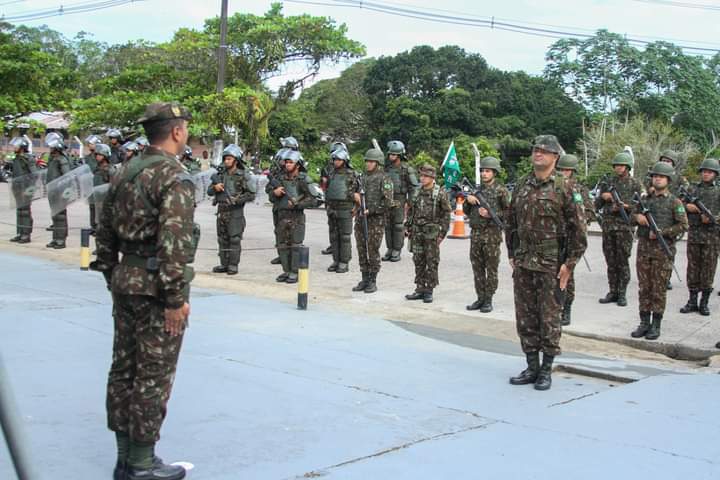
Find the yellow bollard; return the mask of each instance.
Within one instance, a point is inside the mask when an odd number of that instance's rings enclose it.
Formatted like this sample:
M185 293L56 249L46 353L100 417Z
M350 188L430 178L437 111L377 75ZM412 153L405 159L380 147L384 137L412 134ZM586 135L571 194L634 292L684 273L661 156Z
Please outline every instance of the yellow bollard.
M297 308L303 310L307 309L308 300L309 278L309 247L301 246L303 247L298 247L299 252L298 265L298 301Z
M86 271L89 269L90 259L90 237L91 229L83 228L81 231L81 239L80 262L80 266L81 270Z

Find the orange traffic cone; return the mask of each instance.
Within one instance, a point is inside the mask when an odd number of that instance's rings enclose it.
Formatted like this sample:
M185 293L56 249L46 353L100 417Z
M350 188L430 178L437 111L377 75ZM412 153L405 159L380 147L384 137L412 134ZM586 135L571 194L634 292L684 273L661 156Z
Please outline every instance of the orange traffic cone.
M456 202L456 208L452 216L452 230L448 237L448 238L461 239L466 239L470 236L466 234L465 223L465 218L463 210L463 205L464 199L462 196L458 196Z

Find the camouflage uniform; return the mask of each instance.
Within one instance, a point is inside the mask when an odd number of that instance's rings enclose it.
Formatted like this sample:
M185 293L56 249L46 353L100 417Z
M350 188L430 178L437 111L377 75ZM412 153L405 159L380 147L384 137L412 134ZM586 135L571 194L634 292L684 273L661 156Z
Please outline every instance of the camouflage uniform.
M360 270L363 276L362 289L356 287L355 291L363 290L369 293L366 288L368 283L375 284L377 274L381 268L380 249L385 229L385 215L393 204L393 183L391 178L383 172L381 167L382 151L372 149L367 152L365 157L366 161L374 161L377 165L373 171L363 173L360 182L364 188L366 209L368 210L367 219L368 236L366 245L363 226L365 217L360 212L355 217L355 236ZM379 155L379 158L369 157L371 153Z
M430 188L421 187L411 204L405 226L409 230L410 244L410 250L413 254L413 260L415 268L415 293L405 297L409 299L422 299L427 302L432 300L433 289L439 284L438 269L440 258L440 251L439 242L443 240L447 234L449 228L452 209L445 191L433 183ZM420 170L420 176L426 175L435 178L435 169L429 165L425 165Z
M563 263L572 271L587 247L586 226L582 197L575 190L575 182L553 171L547 179L539 180L533 173L519 182L514 190L508 216L506 239L509 257L514 263L513 278L517 329L523 351L527 354L535 354L540 351L552 357L560 354L560 313L563 302L563 293L559 288L557 274Z
M50 155L47 166L47 181L48 183L58 178L67 173L71 170L70 160L66 154L57 150L53 150ZM52 216L52 236L53 240L48 245L48 247L64 247L68 233L67 210L65 209Z
M666 287L672 272L672 260L676 252L675 242L688 229L688 222L683 203L667 190L662 193L655 192L644 196L644 203L652 214L672 253L672 258L668 257L657 240L649 238L650 228L642 226L638 227L638 243L636 265L639 288L639 305L641 324L640 330L645 330L642 336L633 331L633 337L646 336L649 340L659 337L660 325L666 305ZM651 313L653 324L648 330ZM652 330L657 330L657 336L652 337ZM640 211L637 206L634 212L639 215Z
M31 201L21 200L19 198L18 203L27 203L27 206L18 207L16 210L16 228L17 236L12 240L22 243L26 243L30 241L33 225L33 221L31 209ZM34 159L32 156L26 153L16 153L12 163L13 167L13 174L14 178L19 178L25 176L33 175L36 170ZM17 199L25 193L18 190L20 185L10 184Z
M382 260L398 261L400 258L400 253L403 247L405 235L405 209L411 205L419 190L419 185L415 170L403 161L397 166L390 162L385 165L385 173L392 179L394 200L393 205L386 213L385 238L387 251Z
M575 187L576 191L582 196L583 201L584 213L586 221L586 225L589 226L593 221L597 222L597 217L594 210L594 206L592 200L589 195L589 189L584 185L576 182ZM574 302L575 296L575 286L574 271L573 269L565 291L565 298L564 302L563 313L568 312L568 322L569 320L569 310Z
M498 269L500 257L500 247L502 240L502 231L491 218L482 217L479 212L480 205L472 205L466 200L463 204L463 211L468 218L471 228L470 261L472 266L477 302L469 306L469 310L476 305L481 311L488 312L492 310L492 298L498 287ZM479 189L482 194L501 221L505 219L510 200L510 194L503 184L495 178L491 184L482 184Z
M713 289L713 285L720 248L720 227L711 223L702 223L701 214L688 212L689 229L687 243L687 267L686 280L690 294L690 298L687 305L681 309L682 314L698 310L704 315L709 315L708 304L710 294ZM720 221L720 188L713 182L700 182L694 185L689 192L691 196L696 197L713 213L716 221ZM698 292L703 292L700 307L698 307L697 300Z
M309 189L308 177L305 172L299 172L296 176L286 172L277 178L278 186L284 187L285 193L281 198L272 194L273 187L268 183L266 190L274 208L277 212L278 220L276 231L278 252L283 270L283 274L276 279L279 281L284 281L288 283L297 283L299 248L304 243L306 218L303 209L314 206L316 202Z
M198 159L192 157L182 156L181 162L183 165L191 175L197 173L201 171L201 165Z
M348 264L351 259L352 214L354 203L354 195L358 190L357 173L346 164L339 168L334 168L329 177L326 193L326 199L328 222L332 249L333 263L327 270L339 273L344 273L348 271Z
M611 301L618 301L619 298L624 299L629 281L631 276L629 262L632 250L634 230L634 226L623 221L619 211L614 211L612 201L607 202L598 195L595 202L595 208L602 213L602 247L607 266L609 293L601 303L610 303L605 301L609 296ZM622 177L615 175L610 178L608 185L601 188L600 194L607 192L609 185L614 185L623 203L629 204L635 193L641 193L643 189L639 181L628 174Z
M164 331L164 309L179 309L189 300L189 286L193 276L192 264L199 237L199 227L193 223L194 209L194 184L176 156L149 146L144 155L125 164L112 179L109 193L104 204L97 236L98 259L94 268L103 272L113 294L115 329L112 364L108 378L107 399L108 426L113 431L127 433L133 442L152 444L158 440L173 382L183 335L171 336Z
M225 267L225 271L229 274L237 273L241 255L241 242L246 224L244 213L245 204L254 200L256 193L256 187L249 172L241 167L240 160L236 160L237 168L232 172L225 170L221 173L214 174L211 180L211 184L208 188L207 192L209 196L214 196L213 205L217 205L217 217L216 224L217 230L218 252L221 267ZM223 184L225 189L223 192L216 192L214 186L218 184Z

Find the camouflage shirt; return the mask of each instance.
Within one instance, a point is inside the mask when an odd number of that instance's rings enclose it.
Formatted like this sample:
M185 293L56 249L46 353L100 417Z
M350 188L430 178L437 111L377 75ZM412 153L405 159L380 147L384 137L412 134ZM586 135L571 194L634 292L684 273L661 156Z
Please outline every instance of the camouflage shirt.
M539 180L533 173L520 181L514 190L506 224L506 242L509 257L515 264L529 270L551 273L557 273L562 262L572 269L583 254L587 246L586 223L582 198L576 190L574 180L564 178L554 170L546 180Z
M393 206L393 186L392 179L379 168L377 168L372 172L366 172L362 174L361 181L365 189L366 207L368 211L368 215L382 215Z
M449 228L452 209L445 191L436 184L429 188L420 188L417 195L413 200L410 207L406 223L406 228L412 229L412 235L416 236L419 229L427 230L426 226L435 226L437 231L437 236L441 239L446 236Z
M712 223L706 224L702 222L700 213L695 213L687 212L689 225L688 238L688 243L715 244L720 243L720 228ZM720 187L713 182L709 183L701 182L690 187L689 192L692 196L697 196L704 206L710 210L717 222L720 222Z
M606 184L601 187L595 202L596 209L601 212L603 220L602 227L603 231L612 231L623 230L632 231L633 227L632 222L628 224L624 222L619 211L614 211L614 205L612 200L608 201L602 199L601 194L609 191L609 186L614 186L622 202L627 205L631 204L634 193L643 193L643 187L639 181L628 174L622 177L615 175L611 176ZM630 208L625 210L630 212Z
M195 207L194 198L195 189L191 178L176 156L149 146L142 157L132 159L121 167L116 175L112 176L110 189L104 203L96 239L97 243L98 270L106 274L112 272L111 288L114 293L153 296L170 308L180 308L188 299L188 286L193 271L185 266L193 261L197 239L193 221ZM157 258L157 269L146 268L131 260L150 258ZM122 262L118 261L119 253L123 254ZM140 172L130 181L135 171Z
M674 256L675 252L675 242L688 228L688 220L683 203L670 192L666 191L661 194L655 192L643 196L643 202L653 216L660 231L667 242ZM639 226L637 234L638 240L637 256L647 256L659 258L668 258L657 239L649 239L650 227ZM635 205L634 210L635 215L640 213L640 205Z
M480 240L502 241L502 231L491 218L482 217L479 212L481 205L472 205L466 200L463 204L463 211L468 216L470 225L473 230L478 229L480 232ZM501 182L495 180L490 184L481 184L479 190L490 206L502 222L506 218L508 209L510 204L510 195L507 189Z

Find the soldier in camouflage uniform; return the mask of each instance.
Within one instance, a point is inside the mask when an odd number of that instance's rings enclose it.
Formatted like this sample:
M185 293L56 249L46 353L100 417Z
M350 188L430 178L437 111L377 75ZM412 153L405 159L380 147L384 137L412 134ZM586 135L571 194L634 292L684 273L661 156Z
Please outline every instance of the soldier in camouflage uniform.
M638 225L638 243L636 263L639 288L639 305L640 325L630 334L634 338L644 337L649 340L654 340L660 337L662 321L666 304L667 284L672 272L672 264L675 253L675 242L688 229L688 219L682 202L671 193L668 188L675 173L672 166L664 162L657 162L650 171L652 178L652 191L643 197L644 203L654 218L661 233L673 253L670 259L650 228L647 217L641 213L638 204L634 211L634 218Z
M575 296L575 290L574 269L566 288L563 308L561 318L561 325L564 326L570 325L571 321L571 311ZM575 155L563 154L559 159L556 168L559 172L567 178L574 179L577 169L579 161ZM589 195L589 191L585 185L579 182L575 182L576 191L580 194L583 200L584 210L587 226L593 221L597 221L592 200Z
M449 228L452 209L445 190L435 183L436 171L431 165L425 164L419 170L421 187L410 206L405 226L409 240L415 268L415 281L416 287L414 292L405 296L406 300L418 300L422 299L424 303L431 303L433 299L433 290L439 284L438 269L440 258L440 245L447 234Z
M618 306L627 306L626 290L630 279L630 271L629 260L632 250L634 227L631 222L627 224L622 218L619 209L614 205L612 195L608 188L612 186L617 190L626 212L630 211L630 202L634 194L643 192L643 188L639 181L629 175L634 163L633 159L626 151L615 155L612 163L615 174L606 184L601 185L600 193L595 201L596 210L601 211L602 217L602 243L604 256L607 264L609 291L604 298L599 299L599 303L604 304L616 302Z
M339 149L332 152L331 156L333 160L333 169L329 174L326 193L326 201L328 221L333 258L333 262L328 268L328 272L344 273L348 272L348 266L351 256L352 215L355 199L354 195L358 190L357 174L350 165L350 157L346 150Z
M94 160L96 165L93 175L93 186L97 187L105 184L110 183L112 169L110 163L111 150L108 145L99 143L94 146L95 156ZM96 232L101 212L99 212L94 208L91 211L91 228ZM90 205L95 207L95 202L91 200Z
M278 240L277 248L283 271L283 273L276 278L276 282L297 283L298 279L299 247L303 244L305 233L305 218L304 209L314 206L316 202L309 189L309 182L304 161L299 151L287 148L281 152L281 160L284 165L284 172L275 177L276 183L272 185L267 183L266 190L275 210L277 211L278 221L276 232Z
M405 147L402 142L396 140L388 142L388 160L384 171L393 180L394 203L392 208L388 210L385 229L385 237L387 250L381 260L395 262L399 261L405 238L405 217L408 210L418 192L419 186L415 170L404 161L405 155Z
M551 375L554 358L561 353L560 344L561 331L560 318L564 291L577 262L583 254L587 244L585 219L582 197L575 191L574 180L565 178L554 169L562 148L554 135L541 135L535 139L532 155L533 172L519 181L513 193L508 215L506 242L510 262L513 269L514 296L517 328L523 351L526 355L528 368L509 381L512 385L522 385L534 383L537 390L548 390L551 386ZM543 351L542 367L538 356Z
M33 226L33 221L31 209L32 198L23 198L27 193L23 191L29 184L25 181L23 185L11 184L18 205L23 204L16 209L16 229L17 235L9 241L23 244L30 243ZM30 143L27 138L17 137L11 140L10 145L14 147L15 156L12 165L14 178L18 179L22 177L33 175L36 169L34 158L28 154Z
M377 275L381 267L380 249L385 229L385 217L387 210L393 205L393 186L392 179L383 172L381 165L384 159L383 151L372 148L365 153L366 172L361 176L360 180L365 196L365 210L361 212L361 193L356 193L357 210L355 224L355 237L362 280L351 290L372 293L377 292ZM367 222L367 238L365 238L364 222Z
M278 187L279 183L278 179L285 174L284 158L287 151L290 150L298 151L299 147L297 140L293 137L289 136L280 139L282 149L277 151L273 158L268 174L268 184L266 188L274 189ZM277 247L279 243L278 234L278 204L274 202L272 197L268 197L272 204L273 223L273 229L275 237L275 246ZM272 259L270 263L276 265L282 264L279 256Z
M109 141L109 145L111 149L111 156L110 161L112 165L123 163L125 159L124 153L122 150L122 134L118 129L112 128L107 131L106 136Z
M329 145L329 155L327 163L320 171L320 184L323 191L327 190L330 175L334 168L334 164L332 154L335 150L344 150L349 156L349 151L344 142L334 142ZM326 255L332 255L332 237L329 231L329 245L321 251L321 254ZM325 207L327 210L327 203Z
M50 149L50 153L47 168L47 181L48 183L58 178L67 173L71 170L71 162L65 151L65 145L62 137L58 135L50 137L50 133L46 138L46 144ZM47 248L62 249L66 248L66 240L68 233L67 210L65 209L52 216L52 232L53 240L46 245Z
M98 258L90 267L103 273L113 296L115 327L112 364L108 378L107 403L108 426L116 435L118 458L114 473L114 479L178 480L185 477L185 471L181 466L167 465L153 453L166 412L189 311L189 288L193 275L192 263L199 238L199 227L193 223L195 199L192 179L177 159L187 141L190 112L175 103L156 103L148 106L141 120L151 144L143 155L125 164L113 178L105 201L97 236Z
M713 224L710 218L706 217L694 203L689 203L687 197L680 196L686 207L689 224L687 247L687 272L686 279L690 296L686 305L680 309L681 314L699 311L701 315L708 316L710 312L708 305L715 275L720 245L720 229L717 224ZM717 176L720 172L720 162L716 159L710 158L704 160L700 166L701 181L691 187L689 193L692 197L696 197L713 215L716 222L720 222L720 188L716 183ZM698 295L701 291L702 297L698 306Z
M185 167L191 175L195 174L201 171L201 166L199 161L193 157L193 153L191 148L186 145L183 151L181 158L181 162Z
M485 314L493 310L492 299L497 289L498 283L498 269L500 257L500 247L502 240L502 229L493 221L489 212L485 207L480 206L480 202L475 195L469 194L463 204L463 211L468 218L471 228L470 260L473 271L474 282L477 299L471 304L466 306L466 310L479 310ZM480 162L480 173L482 182L478 189L502 223L506 216L510 200L510 194L503 184L495 178L500 174L501 169L499 160L493 157L485 157Z
M226 273L230 275L238 274L238 267L241 255L241 242L246 224L244 213L245 204L254 200L256 193L256 184L242 162L243 152L237 145L229 144L223 152L224 170L212 176L207 194L214 197L213 205L217 205L217 236L220 264L212 269L213 273Z

